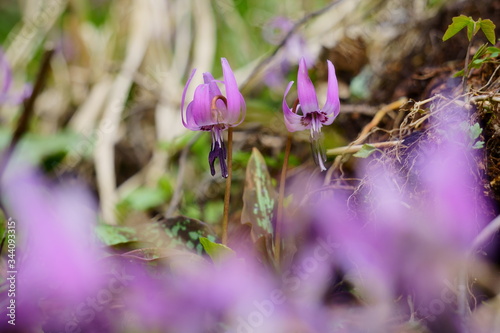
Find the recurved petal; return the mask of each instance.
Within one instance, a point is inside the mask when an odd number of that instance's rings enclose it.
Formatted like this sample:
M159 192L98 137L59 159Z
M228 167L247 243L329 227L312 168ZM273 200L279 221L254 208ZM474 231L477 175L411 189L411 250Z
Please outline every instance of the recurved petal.
M193 102L192 102L188 104L186 112L186 120L183 119L183 124L187 129L191 130L196 131L200 130L200 126L197 125L193 117L193 113L192 109L193 105Z
M340 104L337 79L336 77L334 65L328 60L328 81L327 98L326 102L322 111L326 113L328 117L328 121L323 124L327 125L331 124L340 111Z
M241 111L245 108L245 103L242 104L243 97L239 91L237 82L230 66L226 59L222 58L221 60L223 72L225 89L226 89L227 107L227 113L226 118L230 124L236 121L240 118Z
M302 116L298 115L291 110L288 105L286 101L286 97L294 82L292 81L291 81L286 88L282 103L282 107L284 114L285 125L290 132L298 131L307 129L308 128L301 123Z
M181 100L181 117L183 125L187 128L193 130L193 127L196 126L192 117L192 110L190 110L191 102L188 106L189 114L187 110L186 112L186 116L187 120L185 118L184 111L185 99L187 91L188 88L197 69L193 69L188 79L184 88Z
M298 85L297 89L299 101L301 105L303 114L305 115L310 112L314 112L319 110L318 104L317 97L314 86L308 75L307 66L304 58L301 58L299 65L297 84Z
M230 127L234 127L237 126L243 122L245 118L246 114L246 103L242 95L240 93L240 103L241 109L239 113L233 113L229 114L230 117L227 122ZM235 116L237 115L238 117Z

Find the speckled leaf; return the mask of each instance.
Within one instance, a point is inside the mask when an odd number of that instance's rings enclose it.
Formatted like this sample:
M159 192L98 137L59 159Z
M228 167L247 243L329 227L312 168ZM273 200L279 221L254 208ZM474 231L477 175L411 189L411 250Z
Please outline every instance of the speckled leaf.
M104 224L100 224L96 226L95 231L98 237L104 244L110 246L114 246L134 242L138 240L135 230L131 228L123 226L115 226Z
M262 236L267 236L272 235L273 231L272 223L274 207L276 200L276 192L272 185L270 176L264 159L260 152L255 148L253 148L252 154L247 165L246 174L245 187L243 197L243 209L241 219L241 223L250 223L252 226L252 237L254 241L258 239Z
M145 247L160 248L172 248L192 250L202 255L203 248L199 240L200 237L205 237L216 242L216 236L214 231L208 224L201 221L183 216L168 218L164 218L154 222L150 222L136 225L136 231L139 238Z

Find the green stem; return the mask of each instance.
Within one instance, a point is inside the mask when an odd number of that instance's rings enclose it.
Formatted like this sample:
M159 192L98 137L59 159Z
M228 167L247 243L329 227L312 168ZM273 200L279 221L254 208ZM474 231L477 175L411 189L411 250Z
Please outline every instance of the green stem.
M466 93L467 87L467 81L469 74L469 64L470 52L472 44L472 41L474 36L473 35L471 39L469 42L468 46L465 60L464 75L462 81L463 89L463 93Z
M228 233L229 208L232 173L232 144L233 128L229 126L228 131L227 159L228 176L226 180L225 192L224 201L224 206L222 226L222 244L227 245Z
M286 176L288 167L289 155L290 155L292 138L290 134L288 134L286 142L284 160L281 174L279 191L277 212L276 223L275 237L274 256L276 267L280 268L279 267L280 263L281 241L281 231L283 219L283 205L285 190Z

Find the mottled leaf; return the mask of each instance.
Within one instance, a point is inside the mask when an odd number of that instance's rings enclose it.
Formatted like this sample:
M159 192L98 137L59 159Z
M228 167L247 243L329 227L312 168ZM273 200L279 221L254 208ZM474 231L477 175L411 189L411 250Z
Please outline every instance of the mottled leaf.
M179 243L183 243L188 249L196 250L198 254L202 253L203 248L200 242L200 237L206 237L212 241L216 241L215 233L207 223L194 219L182 216L172 218L164 219L158 222L163 228L165 233L167 234L174 244L178 245Z
M217 243L205 237L200 237L199 239L204 249L214 262L218 262L222 259L224 259L235 255L234 251L228 247L222 244Z
M133 242L138 240L135 230L132 228L121 226L114 226L106 224L98 224L95 229L97 236L104 244L108 246L113 246Z
M443 36L442 40L445 41L457 34L458 32L471 23L473 24L473 19L464 15L461 15L457 17L453 17L452 22L448 27L444 35Z
M262 236L255 240L255 248L259 254L259 256L263 262L273 268L276 264L274 260L273 240L269 237L266 237Z
M249 222L252 226L252 238L254 241L258 239L262 236L267 236L272 235L273 231L272 222L274 208L276 200L276 193L274 188L264 159L260 152L254 147L246 170L246 177L243 198L243 209L241 218L241 222L244 224Z

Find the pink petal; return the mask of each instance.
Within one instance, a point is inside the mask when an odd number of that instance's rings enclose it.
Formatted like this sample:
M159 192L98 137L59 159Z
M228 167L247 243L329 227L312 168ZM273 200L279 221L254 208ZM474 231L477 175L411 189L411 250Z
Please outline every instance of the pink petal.
M187 120L188 121L185 120L184 113L185 98L186 96L187 90L196 71L196 69L193 69L184 88L181 101L181 117L183 125L187 128L191 130L197 130L199 129L194 120L192 116L192 111L189 111L188 110L190 110L191 102L188 106L188 108L186 116Z
M184 126L190 130L195 131L196 131L200 130L200 126L197 125L193 117L193 113L192 109L193 105L193 102L192 102L188 104L186 112L186 121L184 124Z
M326 102L322 111L326 113L329 118L323 125L330 125L334 120L337 116L340 110L340 103L338 89L338 83L336 78L334 65L328 60L328 81L327 98Z
M227 123L233 126L235 126L243 121L245 114L246 105L245 104L242 96L239 91L237 82L229 64L225 58L222 58L221 60L223 72L225 89L226 89L227 107L226 115L224 117Z
M214 78L211 73L207 72L205 73L203 73L204 83L209 85L209 90L211 99L212 99L216 96L222 95L222 93L217 85L217 81Z
M308 75L307 66L303 57L299 62L298 81L297 79L298 87L297 89L299 101L301 105L303 114L306 115L307 113L314 112L319 110L318 104L317 97L314 86Z
M189 112L190 113L186 115L189 120L192 116L192 120L196 123L196 125L200 127L214 125L218 123L217 119L215 119L215 115L212 114L211 107L211 103L208 84L200 84L195 91L194 98L190 105Z
M292 80L288 85L287 87L283 98L282 107L284 113L284 117L286 128L287 126L288 131L293 132L307 129L307 127L303 125L302 124L301 122L302 116L298 115L291 110L288 105L286 101L286 97L290 89L294 82Z

